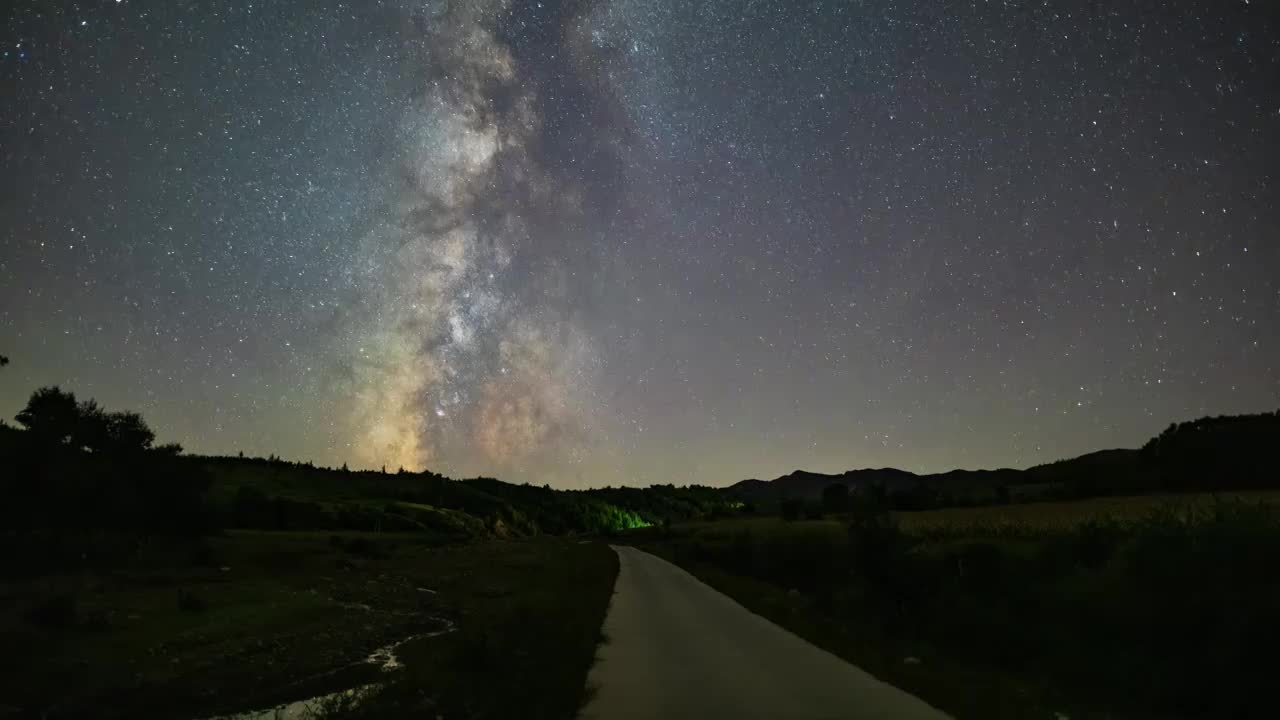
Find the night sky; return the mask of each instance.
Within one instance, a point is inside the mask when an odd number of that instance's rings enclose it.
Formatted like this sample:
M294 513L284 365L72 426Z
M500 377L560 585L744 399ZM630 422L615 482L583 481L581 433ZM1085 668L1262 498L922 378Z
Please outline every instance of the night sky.
M7 2L0 31L0 354L0 415L11 419L37 385L56 384L115 409L140 410L160 435L198 453L279 455L323 464L434 470L561 486L735 481L790 472L892 466L918 471L1036 464L1107 447L1136 446L1174 420L1280 407L1280 23L1275 2L852 2L609 0L598 2L53 2Z

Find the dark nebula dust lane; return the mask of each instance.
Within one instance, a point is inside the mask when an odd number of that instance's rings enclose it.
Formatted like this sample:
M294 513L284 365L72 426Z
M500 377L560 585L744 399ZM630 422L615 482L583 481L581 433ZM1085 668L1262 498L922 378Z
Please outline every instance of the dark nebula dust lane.
M52 383L146 415L160 431L196 452L274 454L323 464L434 470L567 487L665 482L719 484L791 471L893 466L916 471L1029 465L1104 447L1133 446L1176 419L1274 409L1280 402L1280 250L1275 161L1280 155L1280 28L1267 3L877 2L563 2L281 3L223 6L129 0L89 4L20 1L6 5L0 32L0 188L0 351L13 361L0 373L0 415L11 418L35 386Z

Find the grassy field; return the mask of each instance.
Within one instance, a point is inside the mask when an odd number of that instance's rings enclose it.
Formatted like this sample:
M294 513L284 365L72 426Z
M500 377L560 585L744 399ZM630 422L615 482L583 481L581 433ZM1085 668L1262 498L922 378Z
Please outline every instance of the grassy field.
M1261 503L1280 506L1280 491L1250 491L1212 494L1208 493L1107 497L1079 500L980 506L890 513L897 525L905 532L933 535L938 533L993 534L1066 530L1089 522L1112 521L1122 523L1144 519L1154 511L1185 513L1204 512L1220 502ZM774 515L749 516L680 523L673 528L677 534L696 534L709 538L727 538L744 532L770 534L845 536L848 519L847 514L834 514L817 520L785 521Z
M1083 523L1111 519L1122 522L1144 518L1154 510L1169 508L1182 511L1206 509L1221 501L1261 502L1280 505L1280 491L1251 491L1212 494L1208 493L1107 497L1080 500L1000 505L895 513L895 517L904 531L999 526L1013 526L1021 528L1069 528Z
M419 536L363 533L232 532L193 543L158 543L129 550L130 561L90 571L0 582L0 645L4 645L6 689L0 709L50 717L200 717L264 707L373 682L384 686L369 699L380 717L418 715L431 708L447 717L567 717L578 705L616 573L616 556L603 544L552 539L432 546ZM363 661L372 651L389 643L447 628L453 632L410 642L395 650L402 667L391 674ZM495 676L512 692L491 693Z
M1270 717L1272 708L1265 701L1270 651L1280 639L1280 579L1274 575L1274 558L1280 556L1280 493L1262 493L1220 498L1193 496L1121 498L882 515L863 513L831 519L788 522L768 517L685 524L631 535L639 545L673 560L754 611L961 718L1149 718Z

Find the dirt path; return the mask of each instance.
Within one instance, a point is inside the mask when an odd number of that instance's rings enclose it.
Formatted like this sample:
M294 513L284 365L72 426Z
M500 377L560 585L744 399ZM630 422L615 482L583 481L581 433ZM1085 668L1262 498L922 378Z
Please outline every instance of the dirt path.
M584 720L620 720L632 718L730 718L886 720L941 720L949 716L761 618L665 560L630 547L614 547L622 563L604 629L606 639L587 681L595 694L580 716Z

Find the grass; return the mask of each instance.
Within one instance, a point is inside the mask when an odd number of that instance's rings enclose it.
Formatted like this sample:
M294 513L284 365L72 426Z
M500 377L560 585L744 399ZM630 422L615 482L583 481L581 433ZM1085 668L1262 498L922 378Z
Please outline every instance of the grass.
M768 518L677 525L667 532L637 533L635 541L683 566L754 611L961 718L1053 718L1059 712L1074 718L1211 717L1270 717L1271 708L1264 702L1270 649L1280 642L1280 622L1274 615L1280 596L1272 560L1280 554L1280 514L1271 502L1216 501L1184 496L1169 505L1152 498L1071 503L1059 518L1046 504L932 512L926 522L863 513L839 520L789 522ZM1246 499L1272 501L1276 494Z
M270 705L376 681L393 681L376 699L392 718L408 707L472 708L471 716L498 716L490 684L508 679L461 669L459 654L471 653L474 668L513 669L501 657L518 658L518 669L538 686L526 688L533 717L563 717L555 712L577 704L616 573L616 557L606 546L551 539L436 546L413 534L258 532L239 531L192 544L153 544L135 552L129 562L83 572L0 581L0 645L6 648L4 674L9 686L3 702L25 714L53 717L201 717ZM404 669L389 675L358 661L383 644L444 627L443 618L455 624L457 632L409 643L397 651Z
M1080 500L993 505L891 513L902 531L921 534L956 532L964 534L984 534L1032 532L1057 529L1064 530L1098 520L1114 520L1121 523L1145 519L1154 511L1171 510L1185 512L1209 509L1223 500L1280 505L1280 491L1244 491L1225 493L1198 493L1105 497ZM848 520L848 514L835 514L819 519L787 521L772 515L747 516L680 523L676 526L680 533L695 533L707 538L727 538L746 532L770 534L804 535L821 534L837 539L844 537Z
M1153 511L1171 507L1183 509L1207 508L1222 500L1280 504L1280 491L1251 491L1214 494L1206 493L1105 497L1084 500L1026 503L894 513L903 530L912 531L1006 525L1022 528L1044 529L1073 527L1083 523L1112 518L1122 521L1143 519Z
M573 718L582 702L586 677L601 639L600 632L617 572L617 556L604 544L558 540L542 542L491 543L442 559L436 569L451 589L448 614L457 620L456 632L405 645L399 652L406 667L389 684L354 707L342 707L325 714L330 718L440 717L453 718ZM545 554L550 551L556 555L552 563Z

